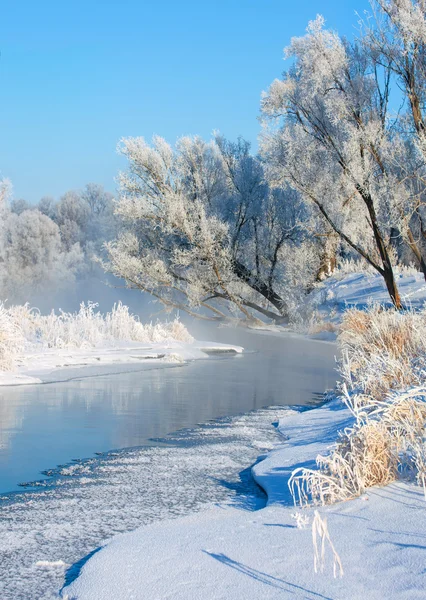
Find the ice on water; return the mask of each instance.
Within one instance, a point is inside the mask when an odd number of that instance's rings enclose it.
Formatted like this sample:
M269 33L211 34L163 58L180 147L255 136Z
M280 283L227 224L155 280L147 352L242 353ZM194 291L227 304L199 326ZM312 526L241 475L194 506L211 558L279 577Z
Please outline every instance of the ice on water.
M144 448L111 453L81 462L75 462L52 471L53 479L38 483L36 490L1 496L0 501L0 597L4 600L19 600L56 598L70 566L103 544L115 534L131 530L141 525L202 510L214 503L232 503L244 509L253 509L264 503L264 496L252 480L249 467L257 458L262 449L268 450L278 439L277 430L272 425L288 408L272 407L231 418L227 418L179 432Z

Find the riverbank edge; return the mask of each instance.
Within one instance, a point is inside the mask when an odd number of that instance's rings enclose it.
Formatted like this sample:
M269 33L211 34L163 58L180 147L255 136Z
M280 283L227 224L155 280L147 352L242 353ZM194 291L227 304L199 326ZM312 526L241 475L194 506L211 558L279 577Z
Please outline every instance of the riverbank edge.
M189 343L170 341L166 343L145 345L135 342L131 342L89 349L59 349L50 350L42 349L38 352L26 353L16 371L0 371L0 386L32 385L46 383L55 383L90 377L174 366L187 363L194 360L207 359L209 354L231 353L240 354L245 350L240 346L213 342L196 341Z
M366 598L420 598L426 582L421 546L415 544L395 545L400 538L415 540L419 533L419 517L426 521L423 494L417 486L398 482L384 488L373 488L361 498L319 509L322 516L328 517L331 538L341 557L345 574L341 580L332 576L332 559L327 548L324 574L314 572L311 526L299 529L294 518L295 509L287 485L289 475L296 466L314 466L317 454L325 452L334 443L338 431L352 423L351 413L336 399L315 408L304 411L289 410L277 425L282 438L275 448L252 467L253 477L268 495L267 507L251 513L231 506L214 506L200 513L143 527L115 537L85 564L78 578L61 592L63 600L126 600L130 588L136 600L157 600L169 597L175 600L213 600L249 597L253 600L282 599L284 591L294 598ZM313 508L302 510L308 520L312 520ZM386 578L377 576L386 571Z

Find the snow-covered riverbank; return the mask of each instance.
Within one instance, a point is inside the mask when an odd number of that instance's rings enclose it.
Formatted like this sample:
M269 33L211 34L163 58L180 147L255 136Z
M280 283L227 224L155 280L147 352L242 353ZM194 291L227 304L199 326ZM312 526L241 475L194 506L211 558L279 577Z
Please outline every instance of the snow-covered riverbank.
M283 333L290 335L303 335L319 341L335 341L345 312L350 308L364 309L373 304L378 304L390 308L392 304L383 278L379 273L364 271L355 272L336 271L333 275L316 284L315 288L309 293L295 310L289 323L285 325L276 325L271 323L263 326L257 325L253 328L269 335L279 335ZM426 302L426 284L423 274L406 269L401 272L395 271L402 302L407 308L418 311L423 308Z
M141 323L137 316L130 313L129 308L121 303L115 304L110 312L103 314L98 311L98 305L94 303L81 304L77 313L53 312L45 316L26 305L6 307L0 302L0 328L2 332L0 339L0 385L19 385L66 381L89 376L113 374L162 366L203 358L212 353L242 353L243 347L226 344L206 342L196 342L179 319L162 323Z
M158 600L168 598L175 600L233 600L239 598L266 600L286 597L310 599L422 599L426 585L424 562L426 507L421 487L399 482L383 488L372 488L362 498L320 509L320 514L327 517L331 538L343 563L344 577L333 578L331 553L326 546L325 572L315 574L311 528L299 529L293 516L295 511L287 486L290 471L299 466L313 466L317 453L324 452L336 438L337 430L351 423L351 414L335 402L306 412L289 411L281 416L279 428L284 440L264 460L253 467L254 477L268 493L268 506L254 513L219 505L195 515L139 528L133 532L115 538L85 564L79 577L63 591L63 598L82 600ZM304 508L304 513L312 520L313 510Z
M86 349L57 349L35 348L23 353L13 371L0 371L0 385L20 385L56 382L91 376L121 373L128 371L141 370L148 368L166 366L204 358L213 353L243 353L242 346L209 342L184 342L168 340L166 342L143 345L137 342L117 342L113 345L104 345L99 347Z

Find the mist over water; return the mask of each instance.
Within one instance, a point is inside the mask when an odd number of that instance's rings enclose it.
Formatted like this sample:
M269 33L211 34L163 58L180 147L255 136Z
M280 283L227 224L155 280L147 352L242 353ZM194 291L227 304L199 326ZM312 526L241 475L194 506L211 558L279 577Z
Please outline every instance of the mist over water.
M167 320L161 305L154 303L151 296L136 290L126 288L124 281L105 273L97 267L91 276L77 280L74 286L66 289L47 290L39 289L29 289L26 298L31 307L39 309L42 314L47 314L53 310L57 311L74 312L78 311L81 303L93 302L99 304L99 311L103 313L110 311L113 305L120 302L130 307L130 312L138 316L144 322L158 319Z

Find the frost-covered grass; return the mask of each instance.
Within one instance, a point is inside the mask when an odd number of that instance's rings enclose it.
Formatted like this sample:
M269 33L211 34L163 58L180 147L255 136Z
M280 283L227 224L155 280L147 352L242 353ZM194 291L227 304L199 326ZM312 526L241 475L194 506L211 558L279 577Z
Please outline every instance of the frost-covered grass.
M7 310L0 302L0 371L12 369L16 359L23 350L24 341L21 329L16 318L12 317L10 310Z
M327 504L362 495L371 486L383 486L400 477L415 479L423 486L426 496L426 447L425 443L426 399L425 371L426 367L426 311L404 313L378 306L372 306L366 311L352 309L347 311L342 322L340 340L342 355L340 370L343 380L341 391L342 399L353 415L354 423L339 434L339 439L329 454L317 457L317 469L301 468L295 470L289 482L291 492L295 501L302 505L312 501L317 504Z
M341 365L341 373L349 389L356 390L379 399L390 390L402 389L415 385L420 385L425 381L426 369L426 310L401 312L378 305L372 305L366 310L349 309L345 314L341 326L339 341L342 349L343 359Z
M32 309L27 305L20 305L7 308L0 303L0 371L12 370L19 356L25 351L32 348L61 349L84 349L110 345L120 341L150 343L160 343L169 340L192 342L193 338L182 323L177 319L169 322L152 324L142 324L136 315L129 313L129 308L121 303L115 304L110 312L103 314L97 311L97 305L91 302L87 304L82 303L77 313L67 313L62 311L58 314L53 311L48 315L43 315L36 309Z
M363 259L356 259L351 258L347 259L340 259L335 270L332 274L335 275L343 275L364 273L365 274L376 275L377 271ZM397 276L402 274L405 275L416 275L419 273L419 269L415 266L411 264L402 264L400 262L394 266L394 271Z

